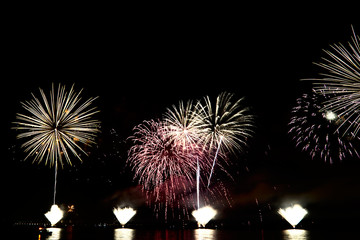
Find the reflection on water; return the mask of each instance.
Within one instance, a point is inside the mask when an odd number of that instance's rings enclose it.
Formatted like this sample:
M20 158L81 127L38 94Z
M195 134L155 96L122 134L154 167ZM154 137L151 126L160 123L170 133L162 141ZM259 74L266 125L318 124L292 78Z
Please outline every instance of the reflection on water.
M284 240L307 240L309 239L309 235L307 230L297 229L287 229L289 230L284 230L283 233Z
M359 239L359 233L354 229L336 231L328 230L305 230L295 229L279 231L280 230L268 230L260 231L256 230L252 231L232 229L185 229L181 230L169 229L132 229L122 228L118 229L78 228L68 228L64 229L58 228L46 228L52 235L40 234L37 228L25 228L18 227L10 229L7 235L0 235L0 239L24 239L53 240L87 240L91 239L108 240L189 240L225 240L229 239L250 240L300 240L323 239Z
M46 238L44 239L49 240L60 240L61 238L61 234L63 229L62 228L58 228L50 227L52 228L47 228L47 231L52 234L46 236Z
M215 230L211 229L196 229L195 228L194 233L195 240L213 240L217 239L215 237L215 232L216 234Z
M134 238L134 231L133 229L123 228L117 228L119 229L114 229L114 240L133 240Z

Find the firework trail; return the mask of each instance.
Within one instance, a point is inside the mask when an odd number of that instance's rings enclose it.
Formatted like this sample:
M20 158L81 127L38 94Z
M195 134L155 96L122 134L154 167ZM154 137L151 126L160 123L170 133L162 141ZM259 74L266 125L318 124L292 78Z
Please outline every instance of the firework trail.
M236 151L242 151L247 144L247 139L253 135L253 124L254 116L249 113L249 108L244 106L244 97L238 100L234 100L234 94L223 92L217 96L215 104L213 104L208 96L203 99L204 103L198 105L200 114L199 123L199 127L201 130L202 145L206 147L209 152L212 152L212 148L217 150L213 159L213 164L210 175L208 179L208 186L209 186L216 160L219 154L236 153Z
M349 132L356 136L360 128L360 117L359 113L360 101L360 39L359 35L356 35L354 30L352 27L353 33L352 42L349 42L347 46L340 44L335 44L331 46L331 50L323 50L328 56L323 58L323 62L317 63L316 64L326 71L320 74L323 77L316 79L308 79L310 80L314 80L315 89L320 90L331 97L324 102L324 109L327 110L332 111L345 120L337 127L344 135Z
M318 157L326 162L334 163L336 161L343 161L347 156L360 157L354 145L358 141L358 137L353 138L348 134L344 136L339 134L338 127L343 120L334 113L330 111L322 111L323 107L322 103L327 100L330 96L321 92L313 90L313 93L309 94L305 94L300 98L297 99L297 104L292 110L292 116L289 123L290 128L289 132L296 144L303 151L309 153L312 158Z
M199 211L200 205L200 170L199 161L197 158L197 170L196 179L197 195L197 208Z
M100 122L92 119L92 116L98 112L94 107L90 108L91 103L97 98L91 98L81 104L81 92L75 93L73 85L68 93L64 86L59 85L56 92L53 83L49 101L42 88L40 91L42 101L33 94L32 95L33 99L21 103L22 107L26 110L27 114L18 113L16 117L17 121L13 123L17 126L12 128L20 132L17 136L18 140L23 138L27 140L21 146L27 154L26 159L33 156L33 162L41 162L45 160L45 165L55 166L54 197L54 205L55 203L57 175L58 164L64 165L64 160L71 166L70 153L81 160L78 150L86 155L88 154L82 148L80 144L89 145L94 143L94 139L99 131L99 126Z
M217 157L219 153L220 148L222 141L223 137L221 135L220 139L220 143L219 141L218 147L217 149L214 157L212 166L210 174L208 180L208 186L207 184L208 188L210 185L210 181L212 176L216 161Z

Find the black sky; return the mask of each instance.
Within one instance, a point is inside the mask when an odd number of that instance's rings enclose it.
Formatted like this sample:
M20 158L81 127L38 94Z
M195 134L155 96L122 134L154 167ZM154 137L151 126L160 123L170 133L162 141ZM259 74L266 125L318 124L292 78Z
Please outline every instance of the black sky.
M298 81L304 78L315 77L319 69L312 63L319 61L324 54L321 49L328 48L329 44L349 41L352 34L351 23L283 21L269 20L251 22L229 17L214 20L186 21L184 17L174 20L133 17L124 21L107 18L69 19L65 16L60 16L54 22L41 18L9 18L4 27L3 33L2 56L3 61L1 102L2 106L1 130L3 134L1 174L2 199L7 209L2 217L6 220L21 215L20 210L11 211L16 208L46 211L51 203L52 187L52 171L42 165L36 166L21 161L22 153L12 153L19 150L20 143L15 139L16 133L10 129L16 113L21 111L20 102L31 98L31 92L38 94L38 87L49 90L52 83L70 86L74 83L77 90L84 88L83 97L100 96L96 103L101 112L98 116L102 123L102 133L99 137L99 150L93 149L92 158L72 168L68 168L59 174L59 201L69 202L74 201L89 207L94 203L100 211L112 204L111 196L136 185L124 165L127 147L121 143L131 134L131 129L145 119L159 118L166 108L180 100L199 99L206 95L215 96L222 91L231 91L239 97L245 96L257 119L257 132L248 153L240 159L238 166L240 174L231 188L234 194L235 208L241 212L247 206L254 207L254 199L259 198L261 207L269 204L276 208L290 199L300 201L318 210L319 214L312 217L322 219L330 217L327 211L335 206L338 210L334 218L341 219L353 218L357 213L344 213L340 208L350 210L360 197L358 192L360 183L357 171L359 163L352 161L334 166L310 158L295 148L287 134L291 108L295 103L296 98L310 89L309 83ZM113 150L114 143L120 154L108 156ZM244 166L248 166L249 172L244 170Z

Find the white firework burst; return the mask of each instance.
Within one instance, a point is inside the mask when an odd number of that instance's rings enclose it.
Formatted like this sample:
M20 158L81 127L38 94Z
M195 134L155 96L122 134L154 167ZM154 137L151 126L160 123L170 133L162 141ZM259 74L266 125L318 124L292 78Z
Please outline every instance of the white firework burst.
M244 97L234 101L234 94L225 92L221 92L218 96L214 105L208 96L204 98L205 105L198 104L200 108L199 110L200 116L199 123L201 131L202 141L203 146L210 152L214 149L216 149L210 175L208 179L208 187L210 184L210 180L212 176L218 155L222 155L226 156L228 152L233 153L237 151L242 151L248 144L248 139L253 136L254 122L254 116L250 113L250 109L243 104Z
M349 132L356 136L360 128L360 43L360 39L359 35L356 35L353 28L353 33L352 42L348 42L348 45L344 45L340 43L332 45L330 50L324 50L328 57L324 57L322 63L317 63L315 64L326 70L326 72L320 74L323 78L313 79L309 79L314 81L315 89L319 90L327 95L331 96L324 104L324 111L331 111L337 114L341 118L346 120L338 127L344 135Z
M56 92L52 83L49 100L42 89L40 89L41 99L32 94L33 98L29 101L21 102L22 107L26 110L26 114L17 113L15 125L13 128L19 131L17 138L26 140L21 146L27 154L26 159L33 156L33 162L40 162L45 161L45 164L56 165L59 161L60 165L64 165L64 158L71 166L70 153L81 160L79 152L86 154L81 145L89 145L94 144L94 139L99 131L99 121L92 119L93 115L99 112L95 107L89 107L96 98L91 98L82 103L80 95L82 91L76 93L73 85L68 93L63 85L62 87L60 83Z
M186 149L190 147L190 149L198 147L200 139L199 118L199 114L197 104L195 104L190 100L185 105L183 101L180 101L178 106L173 105L172 108L168 108L166 112L163 117L165 125L169 130L168 133L173 140L179 145Z
M203 105L199 104L200 110L199 109L200 117L199 122L203 145L207 146L208 150L220 148L224 152L234 152L243 150L244 146L247 146L247 140L252 137L254 130L254 116L250 113L250 109L244 105L244 97L234 101L234 94L225 92L221 92L217 97L214 105L208 96L203 99L204 103Z

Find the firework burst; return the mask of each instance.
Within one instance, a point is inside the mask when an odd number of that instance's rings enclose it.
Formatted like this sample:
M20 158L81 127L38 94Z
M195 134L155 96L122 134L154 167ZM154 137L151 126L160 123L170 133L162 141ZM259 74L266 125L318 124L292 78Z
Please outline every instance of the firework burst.
M335 113L340 117L346 119L338 127L344 135L349 132L356 136L360 128L360 113L359 115L360 102L360 39L359 35L356 35L353 28L353 33L352 42L349 42L347 46L342 44L335 44L331 46L331 50L323 50L328 56L323 58L323 62L315 64L327 71L320 74L323 78L313 79L309 79L314 81L315 88L330 96L331 96L324 104L324 109Z
M134 173L134 177L143 187L148 205L153 207L157 217L159 216L161 210L164 210L165 219L172 216L174 219L176 211L181 215L189 217L189 209L194 209L197 205L197 195L196 197L197 184L204 186L205 179L201 178L197 175L198 169L202 168L202 171L209 172L211 167L211 160L206 152L194 142L189 142L173 138L174 130L169 124L159 120L145 121L134 128L134 135L128 138L135 144L129 149L127 163L132 169ZM207 190L202 197L202 203L219 203L216 198L221 198L220 205L224 199L229 202L228 193L222 184Z
M134 128L134 133L129 139L134 143L128 153L127 163L135 173L134 177L143 187L146 192L147 203L155 206L154 210L157 214L161 208L165 208L165 220L169 208L176 208L187 216L189 216L188 208L199 208L200 202L199 193L202 189L201 203L216 203L222 204L222 200L217 202L216 198L226 199L227 203L230 202L227 190L223 185L218 184L211 188L206 187L205 182L212 173L215 162L213 163L214 152L225 158L229 151L233 153L243 148L246 143L247 138L251 136L252 130L247 128L252 125L252 115L248 114L248 108L242 107L243 99L233 101L233 94L223 93L218 97L215 108L207 97L204 105L199 101L189 101L185 103L180 101L179 105L168 108L164 115L162 120L156 120L145 121ZM221 145L223 150L219 151ZM219 164L224 172L223 166ZM202 176L199 175L201 169Z
M41 162L45 159L45 164L52 166L58 162L64 166L64 158L71 166L70 153L80 159L79 151L87 155L79 143L86 145L93 144L95 136L99 131L99 126L100 122L92 119L92 116L98 112L94 107L90 108L91 103L97 98L91 98L81 104L81 92L75 93L73 85L68 93L64 86L59 85L57 91L52 87L49 100L42 89L40 89L41 99L32 94L33 99L21 103L22 107L27 111L27 114L18 113L16 117L18 121L14 122L15 126L13 128L21 132L16 137L20 139L24 138L28 140L21 146L27 154L26 158L33 157L33 162Z
M174 105L170 108L168 108L163 117L165 125L168 129L169 136L176 144L180 145L185 149L191 148L195 148L199 147L200 134L199 123L199 114L197 104L194 105L192 101L188 101L185 106L184 101L180 101L178 107Z
M234 94L225 92L223 92L218 95L214 104L208 96L203 99L205 103L199 104L200 122L200 126L203 145L207 147L208 150L217 149L219 145L222 152L227 152L236 153L236 151L242 151L247 144L248 138L252 136L254 127L253 123L254 117L250 112L249 108L244 105L245 98L234 100Z
M162 121L149 120L151 121L145 121L134 128L134 135L129 138L133 141L134 145L130 148L127 161L135 173L134 178L139 178L139 183L144 185L146 189L150 189L160 184L170 177L175 176L184 176L189 180L193 180L196 172L197 167L196 158L201 159L200 164L203 169L208 169L204 154L193 146L184 149L184 145L180 145L171 137L172 135L171 131Z
M289 123L290 128L289 132L296 144L303 151L309 153L312 158L316 157L322 159L326 162L334 163L336 161L341 161L348 156L360 157L354 145L358 138L354 139L349 135L342 136L344 135L339 134L338 127L344 120L331 111L322 111L323 107L322 102L326 101L330 96L315 90L310 94L305 94L300 98L297 99L297 105L292 110L292 116Z
M204 98L204 104L199 104L199 111L200 115L199 120L199 127L201 131L202 144L210 154L214 151L211 149L216 149L213 160L213 163L208 181L208 186L210 185L210 181L218 155L222 155L224 157L229 153L236 153L236 151L242 151L247 144L247 140L252 136L254 125L253 126L254 116L250 112L248 107L243 106L244 98L238 100L234 100L234 94L223 92L217 96L215 104L213 104L208 96Z

